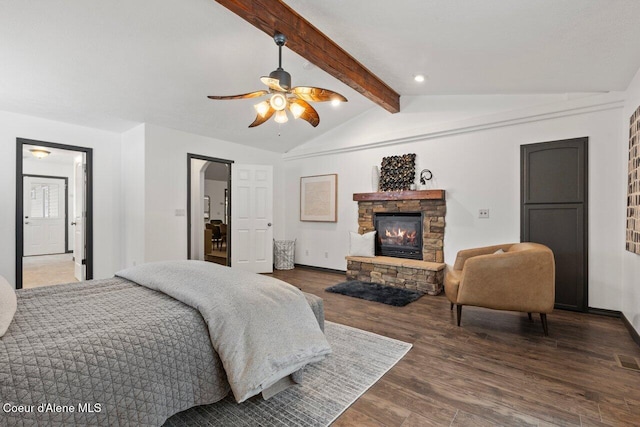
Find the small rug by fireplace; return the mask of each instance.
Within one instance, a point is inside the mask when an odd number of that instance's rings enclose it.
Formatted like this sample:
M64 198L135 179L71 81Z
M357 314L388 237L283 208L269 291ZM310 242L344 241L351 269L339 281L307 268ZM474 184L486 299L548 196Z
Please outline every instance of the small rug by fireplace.
M335 285L324 290L328 292L337 293L353 297L400 307L408 304L420 298L425 293L415 290L404 289L385 285L355 280L352 280Z

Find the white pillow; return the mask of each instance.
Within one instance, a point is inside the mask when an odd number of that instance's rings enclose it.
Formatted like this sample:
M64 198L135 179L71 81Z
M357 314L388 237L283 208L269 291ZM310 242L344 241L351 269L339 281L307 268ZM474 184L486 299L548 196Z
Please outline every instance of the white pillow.
M375 256L375 239L376 231L372 231L361 235L354 232L350 232L350 243L349 254L350 256L373 257Z
M17 308L17 300L14 288L12 287L4 277L0 276L0 337L2 337L6 332L13 318Z
M506 252L502 249L498 249L498 250L493 253L496 254L502 254Z

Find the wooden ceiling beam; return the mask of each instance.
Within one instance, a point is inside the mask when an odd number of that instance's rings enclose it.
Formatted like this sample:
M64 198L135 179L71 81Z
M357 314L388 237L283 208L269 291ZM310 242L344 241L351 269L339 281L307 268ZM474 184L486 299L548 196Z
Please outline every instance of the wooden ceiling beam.
M287 5L279 0L215 0L220 4L272 37L278 32L284 34L287 38L286 46L309 61L379 105L392 113L400 112L400 95L324 34Z

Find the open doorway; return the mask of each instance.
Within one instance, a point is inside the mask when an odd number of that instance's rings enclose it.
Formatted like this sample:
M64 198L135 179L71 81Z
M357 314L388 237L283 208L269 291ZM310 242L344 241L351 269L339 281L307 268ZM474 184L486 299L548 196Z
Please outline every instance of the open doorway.
M201 260L229 266L231 250L231 229L230 225L231 199L231 165L233 161L203 156L187 154L188 166L188 199L187 203L188 215L188 259Z
M16 288L31 288L84 280L92 278L92 208L91 175L92 149L18 138L17 143L16 184Z

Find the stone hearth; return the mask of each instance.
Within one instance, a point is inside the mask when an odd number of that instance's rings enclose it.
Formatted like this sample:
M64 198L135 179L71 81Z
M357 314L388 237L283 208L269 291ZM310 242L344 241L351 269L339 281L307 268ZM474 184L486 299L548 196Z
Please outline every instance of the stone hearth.
M372 257L363 257L347 256L347 280L356 280L421 291L431 295L438 295L442 290L445 264L382 256Z

